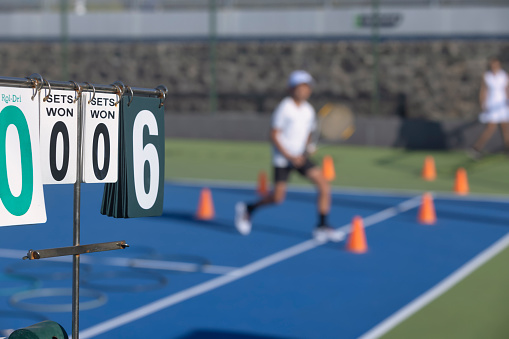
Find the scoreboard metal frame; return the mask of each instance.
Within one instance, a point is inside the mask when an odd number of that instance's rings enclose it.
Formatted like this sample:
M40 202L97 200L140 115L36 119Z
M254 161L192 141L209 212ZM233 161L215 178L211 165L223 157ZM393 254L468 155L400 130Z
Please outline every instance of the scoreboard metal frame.
M128 246L124 240L104 243L80 245L80 214L81 182L116 182L116 173L108 176L101 172L106 166L111 154L97 154L97 141L101 133L103 142L110 141L106 125L102 123L95 124L98 126L92 133L93 142L87 146L83 145L85 133L83 123L83 117L86 109L86 98L90 106L103 104L112 109L108 111L97 111L95 116L111 117L118 108L119 103L124 95L129 96L129 104L137 97L160 98L159 108L162 107L168 91L166 87L161 85L153 89L127 86L120 82L116 82L110 85L59 81L47 81L40 75L35 73L26 78L0 77L0 87L32 89L31 100L40 100L39 109L48 107L52 104L62 104L57 108L53 107L51 113L60 116L77 114L73 122L76 126L76 132L68 131L64 123L50 123L51 132L49 138L52 144L49 148L50 158L45 180L43 172L42 184L60 183L74 183L73 198L73 246L39 250L29 250L24 259L32 260L69 255L73 255L72 290L72 338L79 339L79 299L80 255L87 253L124 249ZM84 172L84 149L91 146L94 157L105 157L99 169L98 160L87 166L93 169ZM55 145L59 136L63 143L63 164L59 170L55 163ZM28 133L28 124L15 125L19 135L20 147L30 147L30 141L23 141L22 133ZM17 111L15 106L8 106L11 111L8 116L15 122L21 110ZM3 156L1 167L6 169L0 171L3 176L8 177L7 156ZM10 194L11 201L23 199L24 184L22 181L20 197ZM20 156L22 165L33 162L33 158ZM9 124L14 124L10 121L2 123L7 136ZM14 95L7 100L21 100ZM66 173L67 169L76 170L75 173ZM154 121L150 121L146 124L149 128ZM2 144L5 152L5 137ZM45 222L45 208L44 211L44 220L36 222ZM76 140L69 140L73 135ZM71 106L77 109L73 112ZM90 160L86 158L85 165ZM53 89L54 96L50 97ZM118 135L113 135L114 140ZM142 115L147 111L141 111Z

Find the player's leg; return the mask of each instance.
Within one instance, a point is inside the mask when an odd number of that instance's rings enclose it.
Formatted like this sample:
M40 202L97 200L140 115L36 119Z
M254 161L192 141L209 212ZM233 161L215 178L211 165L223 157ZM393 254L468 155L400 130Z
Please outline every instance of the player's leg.
M322 226L327 225L327 218L329 214L330 210L331 198L331 192L330 185L323 175L319 168L315 166L311 168L306 172L306 176L314 183L317 189L318 193L317 204L317 208L319 215L319 219L318 226Z
M251 220L252 214L259 208L263 206L282 203L285 199L287 186L287 180L292 169L288 167L286 168L274 168L274 188L268 195L253 203L247 204L244 202L237 203L235 209L235 225L240 234L246 235L250 233L252 227Z
M509 152L509 122L503 122L505 123L501 123L501 128L505 146L506 152Z
M317 226L313 232L314 238L321 241L331 240L332 241L340 241L344 237L328 224L328 217L330 212L331 200L331 190L329 182L324 177L321 170L310 161L308 159L305 165L297 170L307 177L310 181L314 183L318 193L317 201L318 221Z
M275 204L279 204L283 202L286 196L286 191L287 185L286 181L277 181L274 185L274 189L267 195L255 203L249 204L246 206L249 214L251 214L257 209L265 205Z
M487 123L485 128L483 132L482 132L480 136L474 144L472 148L473 151L477 153L472 157L477 158L481 157L481 152L483 148L484 148L486 144L491 138L496 130L497 124L493 123Z

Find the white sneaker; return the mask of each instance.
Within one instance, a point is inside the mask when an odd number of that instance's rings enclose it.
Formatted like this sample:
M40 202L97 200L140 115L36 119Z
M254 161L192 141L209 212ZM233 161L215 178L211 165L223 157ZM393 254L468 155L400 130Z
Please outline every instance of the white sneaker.
M483 154L482 152L475 149L475 148L472 147L466 150L466 152L467 156L473 160L478 161L476 160L481 160L483 156Z
M320 227L316 227L313 231L313 238L320 242L324 242L328 241L337 242L344 240L345 237L345 233L341 231L336 230L333 228L329 226L318 226Z
M235 226L239 233L243 235L248 235L251 231L252 226L251 222L250 217L247 211L247 207L245 203L243 202L238 202L235 207Z

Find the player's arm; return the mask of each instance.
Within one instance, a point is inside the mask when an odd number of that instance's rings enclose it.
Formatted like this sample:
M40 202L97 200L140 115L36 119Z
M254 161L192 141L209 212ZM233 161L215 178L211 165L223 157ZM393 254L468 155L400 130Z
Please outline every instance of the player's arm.
M295 166L297 167L301 166L304 162L304 157L303 155L295 157L289 154L285 148L283 147L279 141L278 136L280 132L278 129L274 128L271 129L270 137L272 142L278 151Z
M306 153L309 155L313 155L316 151L316 145L313 139L313 132L310 132L308 136L307 142L306 145Z
M317 125L316 114L313 109L313 111L314 117L311 124L310 129L307 140L306 147L306 154L308 155L312 155L316 152L317 148L317 146L316 133Z
M308 136L306 145L309 145L312 141L312 133L310 132Z

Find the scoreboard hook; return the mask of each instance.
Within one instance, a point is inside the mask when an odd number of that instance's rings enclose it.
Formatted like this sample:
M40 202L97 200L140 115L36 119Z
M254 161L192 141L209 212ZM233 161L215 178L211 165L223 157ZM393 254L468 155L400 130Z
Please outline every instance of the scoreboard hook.
M112 84L116 89L115 93L118 97L118 101L113 105L117 106L121 100L122 97L125 91L125 86L120 82L116 82Z
M51 94L51 86L49 82L45 78L44 81L47 85L48 87L48 91L47 95L45 90L45 97L43 98L43 102L46 102L50 96Z
M164 102L166 98L166 94L168 91L168 89L164 86L161 85L157 87L154 89L160 93L159 97L161 100L159 106L160 109L164 104Z
M120 91L120 95L123 96L125 92L127 86L122 82L120 81L115 81L112 85L116 86Z
M122 101L122 95L124 94L124 90L118 85L116 84L118 83L114 83L110 85L113 86L116 88L115 93L117 95L118 99L116 103L115 102L115 107L117 106L120 101L121 99Z
M80 85L76 82L71 80L70 83L74 84L75 96L74 103L78 101L79 97L80 98L83 91L83 89L81 85Z
M134 94L132 88L130 86L126 86L126 90L127 88L130 92L130 99L127 104L129 106L130 106L133 100L134 96Z
M165 94L162 90L161 92L160 101L159 108L163 107L165 99L166 99L166 92Z
M94 100L95 99L96 91L94 86L88 82L83 82L89 86L89 88L91 87L93 91L92 97L88 100L88 104L90 104L92 100Z
M37 73L33 73L28 77L26 78L29 79L31 81L33 89L33 94L31 98L32 102L39 91L42 89L44 81L45 81L41 75Z

